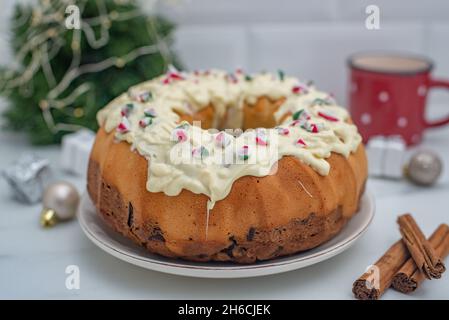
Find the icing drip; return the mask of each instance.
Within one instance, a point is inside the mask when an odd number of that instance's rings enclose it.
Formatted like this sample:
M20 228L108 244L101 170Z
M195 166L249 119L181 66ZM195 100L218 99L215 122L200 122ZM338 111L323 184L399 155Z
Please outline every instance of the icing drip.
M171 69L168 74L130 88L129 92L121 95L98 113L98 122L108 132L115 130L115 135L118 140L127 142L142 155L149 160L147 188L150 192L163 192L170 196L176 196L184 189L208 196L207 213L207 229L210 211L216 202L227 197L234 181L243 176L265 176L271 173L278 160L284 156L294 156L309 165L321 175L328 175L331 166L325 159L335 152L347 157L358 148L361 138L354 125L347 123L348 115L346 110L336 105L334 99L327 94L282 73L246 75L241 71L231 74L218 70L190 73L181 73ZM193 114L210 105L214 108L214 125L227 115L226 127L237 128L242 124L244 103L253 104L263 95L273 100L286 99L274 114L278 127L259 131L247 131L238 136L217 132L210 132L186 123L179 123L179 114ZM190 161L182 161L188 154Z

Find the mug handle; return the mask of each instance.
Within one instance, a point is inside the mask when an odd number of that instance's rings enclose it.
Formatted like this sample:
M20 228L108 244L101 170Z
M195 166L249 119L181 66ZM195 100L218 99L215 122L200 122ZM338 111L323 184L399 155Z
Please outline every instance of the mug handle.
M448 117L438 120L434 121L430 121L424 120L425 122L425 126L428 128L437 127L442 126L446 124L449 124L449 116L446 116ZM429 85L429 89L438 87L445 88L449 89L449 81L445 80L430 79Z

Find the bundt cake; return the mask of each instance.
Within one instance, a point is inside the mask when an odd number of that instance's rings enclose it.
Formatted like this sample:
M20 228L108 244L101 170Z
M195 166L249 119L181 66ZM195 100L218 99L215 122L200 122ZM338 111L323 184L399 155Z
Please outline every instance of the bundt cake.
M133 87L110 103L98 113L99 130L91 153L88 171L88 192L98 212L113 229L143 246L152 253L195 261L230 261L240 263L249 263L291 254L318 246L336 235L357 210L367 177L367 160L361 139L346 110L336 105L332 96L317 90L312 84L302 82L281 72L276 73L247 74L240 70L230 73L218 70L211 70L186 73L171 69L165 75Z

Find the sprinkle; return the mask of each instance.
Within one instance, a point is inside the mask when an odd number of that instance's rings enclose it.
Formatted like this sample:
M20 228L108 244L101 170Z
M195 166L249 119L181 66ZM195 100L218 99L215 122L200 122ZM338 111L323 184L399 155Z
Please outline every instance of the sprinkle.
M207 148L203 146L202 146L198 148L194 148L192 151L192 156L197 159L203 159L209 156L210 153L209 152Z
M279 127L274 128L276 129L279 135L283 135L285 136L289 134L290 130L287 128Z
M278 70L278 76L280 81L284 81L285 77L285 74L282 70Z
M308 93L308 89L304 86L300 85L296 86L295 85L292 89L292 93L297 94L306 94Z
M238 154L239 158L243 160L247 160L249 157L249 147L248 145L244 145L238 152Z
M256 136L255 140L257 145L266 146L268 145L268 141L266 137L262 136Z
M178 73L176 72L171 72L170 74L169 72L169 77L174 80L184 80L184 77Z
M187 130L190 126L190 125L187 121L183 121L182 123L178 125L175 129L182 129Z
M156 113L154 108L149 108L147 109L146 110L145 108L144 113L146 117L150 117L152 118L156 117Z
M295 86L292 88L292 92L295 94L297 94L301 93L302 89L303 88L299 86Z
M238 83L238 79L237 78L234 74L230 73L229 72L226 76L227 81L228 81L235 84L236 83Z
M304 122L300 120L295 120L291 122L290 125L292 127L294 127L302 124Z
M319 111L318 114L321 117L329 121L336 122L340 121L339 120L339 119L332 115Z
M243 70L241 68L237 68L235 72L237 74L243 74Z
M137 95L136 98L137 101L143 103L149 101L152 97L152 93L148 91L146 91Z
M217 147L219 147L223 148L229 145L231 141L231 136L228 134L222 131L223 132L220 132L216 135L214 140Z
M327 99L317 98L313 100L311 105L313 106L314 105L321 105L319 106L325 105L329 105L333 104Z
M121 113L122 117L126 117L129 116L130 112L133 110L134 106L132 103L127 103L123 108L122 106Z
M244 78L246 82L247 81L248 82L253 80L253 78L249 75L248 74L244 76L246 77Z
M117 127L116 129L118 132L123 134L129 132L130 128L130 124L129 120L125 117L123 117L121 121Z
M162 82L164 84L169 84L173 82L174 81L184 80L185 78L175 69L172 70L167 72L165 77Z
M292 115L292 118L295 120L305 119L303 120L308 120L310 119L310 115L303 109L301 109L297 111Z
M147 126L152 124L152 117L146 117L142 119L139 122L139 126L143 128L147 127Z
M184 142L188 140L188 135L186 130L184 129L179 128L174 130L172 136L172 140L178 143L179 142Z
M313 133L318 133L319 131L319 126L316 124L307 122L301 125L301 127L307 131Z
M305 147L307 146L306 142L301 138L299 138L296 142L295 144L300 146Z

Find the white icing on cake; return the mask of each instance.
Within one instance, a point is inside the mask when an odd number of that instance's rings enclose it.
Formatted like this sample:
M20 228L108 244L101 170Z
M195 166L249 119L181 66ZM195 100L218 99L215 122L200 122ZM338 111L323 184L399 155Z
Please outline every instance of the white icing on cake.
M177 195L184 189L207 195L211 199L208 203L208 211L212 209L215 203L228 195L234 181L243 176L265 176L271 173L274 164L284 156L293 156L312 167L321 175L328 175L331 166L325 159L335 152L347 157L357 149L362 139L355 126L346 122L348 115L346 110L336 105L330 96L302 83L297 78L276 74L263 73L254 75L246 75L241 72L230 74L219 70L191 73L182 73L172 70L165 75L130 88L128 92L121 95L98 113L98 122L108 132L116 130L115 137L121 141L126 141L143 156L149 159L147 189L151 192L163 192L171 197ZM180 127L178 114L174 110L183 114L193 114L211 103L214 108L214 126L229 112L225 127L240 127L244 103L254 104L262 95L274 100L286 98L274 115L278 123L286 114L292 114L275 128L269 128L263 132L247 131L237 137L228 135L217 137L218 132L212 133L195 126L185 124ZM194 159L184 164L172 153L187 149ZM224 156L230 156L235 162L230 164L215 161Z

